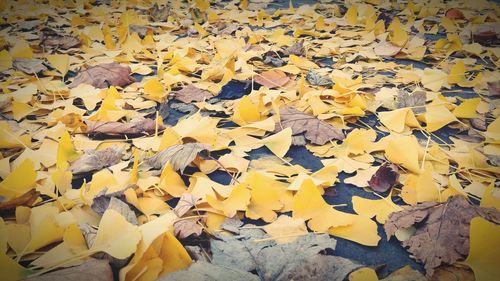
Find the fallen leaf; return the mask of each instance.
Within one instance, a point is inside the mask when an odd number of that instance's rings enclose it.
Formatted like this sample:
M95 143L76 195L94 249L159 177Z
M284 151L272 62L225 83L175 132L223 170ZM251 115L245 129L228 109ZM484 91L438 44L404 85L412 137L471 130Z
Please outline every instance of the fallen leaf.
M81 43L79 39L75 37L67 35L60 35L55 31L49 28L43 29L40 37L40 41L39 46L46 50L66 50L72 48L79 47Z
M106 168L119 163L121 159L123 152L121 148L115 147L109 147L102 150L88 150L82 155L77 159L71 163L70 169L73 174L78 174L85 173L93 171L98 171L104 168Z
M285 107L279 111L280 121L277 125L277 129L291 128L294 136L305 132L305 137L314 144L322 145L334 139L341 140L345 138L345 137L341 129L336 128L329 124L310 115L304 113L292 107Z
M424 91L418 91L411 93L409 93L405 91L401 91L397 97L397 108L411 108L412 110L415 114L419 114L425 112L426 94Z
M179 217L181 217L185 214L192 208L196 205L199 200L200 199L190 193L183 193L180 198L177 204L173 210L175 214Z
M281 215L273 222L267 225L263 226L263 230L273 238L278 244L287 243L295 240L299 237L308 233L306 225L304 219L293 218L286 215Z
M113 281L113 274L112 269L107 260L90 259L81 265L64 269L58 270L35 277L28 278L22 280L31 281L63 281L67 280L82 281L88 280L105 281Z
M441 266L435 269L434 273L430 279L430 281L459 281L457 280L464 281L475 281L476 279L472 270L464 266L460 266L460 263L455 263L454 265L448 266Z
M146 162L154 168L157 169L163 169L168 162L174 170L178 170L182 173L187 166L197 157L200 152L209 150L210 146L206 144L198 143L189 143L185 144L174 145L169 147L159 152L155 155L147 159Z
M99 134L112 135L126 135L149 134L153 134L156 129L161 130L165 127L161 124L157 125L155 120L147 118L134 120L129 123L116 122L94 121L89 120L85 121L86 126L85 133L93 135Z
M396 182L399 176L397 166L385 163L378 168L378 169L368 182L369 186L375 191L380 192L385 192L391 188Z
M205 280L235 280L256 281L260 280L258 276L243 270L218 265L203 261L199 261L194 263L187 269L174 272L162 278L158 279L158 281L166 281Z
M306 75L306 79L311 85L318 86L330 87L333 85L333 81L328 77L326 76L322 76L317 73L313 71L308 71L308 72Z
M448 10L445 13L445 17L449 18L450 19L464 19L464 15L463 14L460 10L453 8Z
M274 88L280 87L284 85L289 81L289 77L282 71L274 69L275 70L270 70L263 72L258 75L254 77L255 82L256 82L262 85L271 89Z
M386 158L393 163L400 165L414 173L419 174L420 172L420 167L418 161L418 153L420 146L415 136L395 136L389 140L387 147L385 151Z
M14 213L17 207L22 206L31 207L38 199L40 195L40 192L36 191L35 189L31 189L31 190L25 193L18 197L13 198L13 199L1 202L0 203L0 215L1 213L3 217L4 216L8 214Z
M17 58L12 62L12 66L16 69L26 73L27 74L37 74L43 71L47 71L47 67L45 66L43 61L38 59L24 58Z
M213 97L214 95L210 92L206 90L201 89L191 84L185 87L180 90L175 92L174 100L175 99L185 103L198 102L204 101L209 99Z
M122 87L126 86L135 81L133 77L129 76L131 72L131 68L128 66L123 66L118 63L114 62L112 63L107 63L89 67L78 74L70 85L67 85L71 88L76 87L81 84L88 84L93 86L97 88L107 88L111 86L117 86Z
M500 260L500 256L497 250L500 246L500 226L498 225L498 221L494 222L489 221L481 217L476 217L471 219L470 224L470 248L469 255L463 263L469 266L473 271L475 276L475 280L480 281L494 280L500 273L498 266L498 260ZM489 239L485 239L486 236Z
M366 216L371 218L376 217L377 223L384 224L391 213L403 210L403 208L397 205L392 202L390 193L389 196L385 198L373 200L368 199L356 196L352 196L352 202L354 211L359 215Z
M469 251L469 229L470 221L478 215L496 223L500 223L500 214L497 210L490 208L483 208L469 204L463 196L459 195L449 197L447 201L443 203L429 202L422 203L399 212L392 213L389 217L384 226L388 239L400 228L406 228L414 225L417 229L416 233L409 239L401 243L418 261L423 262L426 270L427 276L432 276L435 268L443 264L452 264L461 259L465 258Z
M200 236L202 234L203 228L197 221L184 219L186 220L180 220L174 223L174 234L177 238L181 239L185 239L192 235L196 237Z
M381 41L374 47L374 51L376 55L384 57L390 57L395 55L399 53L402 49L402 47L394 45L392 43L385 41Z

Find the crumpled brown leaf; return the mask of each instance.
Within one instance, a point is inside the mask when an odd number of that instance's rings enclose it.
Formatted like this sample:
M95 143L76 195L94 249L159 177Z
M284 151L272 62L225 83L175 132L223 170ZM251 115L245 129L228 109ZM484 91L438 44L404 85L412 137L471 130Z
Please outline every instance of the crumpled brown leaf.
M479 43L483 45L486 45L497 44L499 40L500 30L500 24L495 22L494 23L488 22L489 23L484 23L479 25L473 29L472 33L472 37L473 41Z
M430 279L430 281L474 281L476 280L473 272L467 267L461 267L457 264L450 266L441 266L437 268L434 273Z
M419 114L425 112L426 93L423 91L417 91L411 94L405 91L401 91L398 96L397 99L397 105L396 103L397 108L402 108L411 107L412 111L416 114Z
M90 280L97 281L113 281L113 273L108 261L106 260L90 259L82 264L78 266L63 269L55 271L38 276L30 278L24 279L26 281L65 281L69 280L76 281L86 281Z
M159 152L155 155L147 159L146 162L155 169L163 169L166 164L170 162L170 164L174 170L178 170L182 173L187 166L193 161L200 152L211 149L209 145L200 143L189 143L176 145L171 146L166 149Z
M111 62L89 67L79 73L75 78L72 83L68 85L71 89L81 84L88 84L93 86L97 88L107 88L111 86L118 86L123 87L128 85L136 81L134 77L130 76L131 70L130 66L122 65L116 62Z
M17 207L20 206L24 206L31 207L36 201L40 195L40 192L36 191L36 189L31 189L31 190L18 197L12 199L4 202L0 202L0 214L5 214L14 213Z
M119 163L123 154L123 149L115 147L109 147L102 150L95 150L93 149L85 151L85 153L76 160L71 163L70 170L75 174L79 174L93 171L97 171L102 169Z
M174 99L178 100L185 103L196 102L200 102L209 99L214 96L214 94L206 90L200 89L193 85L188 85L188 86L176 92L175 93Z
M386 164L381 165L375 173L368 182L369 186L374 190L378 192L385 192L391 188L395 183L399 176L397 166L389 163L384 163Z
M190 193L183 193L173 211L179 217L181 217L188 212L191 208L195 206L200 199L194 195Z
M39 46L46 50L54 50L59 49L66 50L71 48L80 46L80 39L72 36L59 34L58 32L49 28L43 28L40 37L40 41Z
M159 7L157 3L153 3L155 4L150 8L149 13L150 18L154 21L165 21L167 20L169 15L170 15L170 7L167 5L160 7Z
M427 202L422 203L400 212L395 212L390 215L384 226L385 231L388 239L395 234L398 229L405 228L413 226L417 228L415 234L407 240L403 241L402 244L414 256L416 260L423 263L426 270L427 276L432 276L435 268L443 264L451 264L468 256L469 248L469 234L470 222L472 218L479 216L496 223L500 223L500 212L493 208L482 208L468 203L465 197L458 195L449 197L445 203Z
M496 81L494 82L489 82L487 83L488 87L488 95L491 96L499 96L500 94L500 81Z
M196 237L201 235L203 230L203 228L198 222L197 224L198 219L188 219L190 220L185 219L184 220L180 220L174 223L173 228L174 226L174 234L177 238L182 239L184 239L192 235L196 236Z
M333 84L332 80L329 77L320 75L317 73L313 71L308 71L308 73L306 75L306 79L311 85L318 86L331 87Z
M322 145L334 139L341 140L345 138L345 136L341 129L336 128L329 124L311 115L302 112L292 107L285 107L279 111L281 120L277 126L278 130L290 127L294 135L300 134L305 132L305 137L314 144Z
M128 204L118 198L125 199L123 192L118 192L110 194L106 194L107 189L106 188L98 194L94 199L92 203L91 207L98 215L103 215L106 210L111 209L115 210L119 213L129 222L135 225L138 225L137 217Z
M298 42L289 47L288 47L282 51L286 55L290 55L292 54L297 56L301 56L305 54L305 49L303 44L304 42L304 40L302 40Z
M289 81L289 77L282 71L274 69L272 70L268 70L263 72L255 77L255 82L259 83L259 84L269 88L275 88L280 87L284 85Z
M36 74L41 72L47 70L47 67L45 66L43 61L38 59L16 58L13 62L12 64L14 68L23 72L27 74Z
M83 133L91 134L122 135L147 134L153 134L156 129L156 121L152 119L148 118L140 119L133 120L128 123L116 122L94 121L89 120L85 121L86 127ZM163 124L158 124L158 130L163 130L164 128Z
M464 19L464 14L458 9L453 8L448 10L445 13L445 17L449 18L450 19Z

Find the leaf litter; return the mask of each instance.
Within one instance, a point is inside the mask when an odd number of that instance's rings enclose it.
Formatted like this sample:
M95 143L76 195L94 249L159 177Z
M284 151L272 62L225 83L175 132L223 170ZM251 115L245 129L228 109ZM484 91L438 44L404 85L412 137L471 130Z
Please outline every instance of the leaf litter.
M383 224L388 237L395 236L418 263L423 263L427 279L461 276L483 280L498 275L498 210L500 203L497 181L500 133L498 115L498 5L485 1L415 1L404 3L371 0L342 3L323 1L310 5L264 1L170 1L165 3L65 2L3 2L0 6L1 119L0 124L0 265L4 280L55 280L76 275L84 279L96 271L102 280L296 280L424 280L420 272L405 266L387 276L374 269L370 260L351 261L337 255L335 236L369 247L382 247L377 227ZM339 211L342 205L330 205L322 196L343 192L346 183L360 188L346 203L353 211ZM313 171L292 162L298 146L320 159L323 167ZM265 146L266 157L258 157L254 151ZM231 180L218 182L216 174L226 174Z

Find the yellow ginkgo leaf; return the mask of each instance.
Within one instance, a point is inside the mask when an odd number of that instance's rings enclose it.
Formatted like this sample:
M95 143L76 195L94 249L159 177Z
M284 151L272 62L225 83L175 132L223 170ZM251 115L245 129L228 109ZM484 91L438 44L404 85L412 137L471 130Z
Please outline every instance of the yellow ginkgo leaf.
M388 29L391 33L389 40L389 41L395 45L400 47L404 47L408 41L409 37L407 33L403 28L402 24L400 22L396 17L391 23L388 28Z
M347 11L345 15L346 22L350 25L356 25L358 20L357 21L358 13L358 6L355 4L353 4Z
M500 192L498 192L498 188L495 188L495 187L493 183L491 183L487 188L484 193L480 203L481 208L482 207L491 207L495 208L500 211Z
M15 59L16 58L25 58L29 59L33 57L33 51L27 42L23 40L16 42L13 48L10 49L10 56Z
M108 209L102 216L98 231L95 237L95 239L90 251L94 252L98 252L102 251L118 259L123 259L127 258L136 251L138 243L139 243L142 237L141 233L138 227L130 223L118 212L112 209Z
M308 231L304 220L299 218L293 218L286 215L281 215L273 222L262 227L277 243L287 243L293 241L299 237L308 233Z
M366 267L364 267L352 272L349 276L348 280L351 281L379 281L379 280L376 273L374 269Z
M47 55L46 57L50 64L52 66L60 72L63 78L66 75L69 69L70 63L70 59L69 55L63 54L56 54L52 55Z
M0 184L0 196L3 196L7 198L12 198L20 196L24 194L34 187L35 187L36 183L37 172L35 171L33 162L29 159L25 159L22 163L9 174Z
M35 108L26 103L15 101L13 101L12 104L12 110L13 116L16 121L20 121L20 120L36 110Z
M59 209L57 207L45 204L34 208L31 210L31 214L29 220L30 227L31 239L27 246L26 253L30 253L36 250L55 242L61 241L63 239L64 229L60 227L56 221L56 217L59 213Z
M404 132L407 126L411 128L415 128L421 127L413 112L410 108L401 108L392 111L380 112L379 115L379 119L382 124L389 129L395 132L400 133Z
M369 130L363 129L355 129L349 133L345 139L343 143L347 145L347 149L350 154L354 154L358 155L367 152L371 152L371 147L376 138L376 132L370 128Z
M147 98L158 102L162 102L167 94L167 93L163 84L156 78L150 78L144 85L144 93L146 97Z
M167 163L161 173L160 178L160 182L159 187L166 192L174 197L179 197L186 192L186 187L183 180L180 176L176 171L172 169L171 164Z
M391 199L391 194L387 197L382 199L378 199L372 200L356 196L352 196L352 202L354 211L358 214L364 216L371 218L375 216L377 221L383 225L391 213L403 210L401 207L393 203Z
M328 233L331 235L343 238L366 246L377 246L381 238L378 234L377 229L377 225L374 221L367 217L347 213L339 212L344 218L344 220L349 220L352 222L350 224L343 226L333 227L329 229Z
M432 176L432 169L430 165L426 165L424 171L419 175L409 175L404 184L400 195L407 204L416 205L417 203L429 201L439 201L440 196L440 188L434 180Z
M12 57L7 50L3 49L5 50L0 51L0 71L4 71L12 67Z
M71 137L67 131L65 131L60 138L57 153L57 161L56 166L61 169L65 169L70 166L69 165L68 161L72 161L78 158L79 154L77 153L71 140Z
M292 55L289 56L290 63L302 69L304 69L306 70L319 68L320 67L306 58L297 56L292 54Z
M486 136L492 139L496 140L500 140L500 118L496 118L490 125L488 125L485 135Z
M418 161L418 152L420 147L417 139L413 136L395 136L389 140L385 152L387 159L393 163L400 165L414 173L419 173L420 169Z
M32 271L27 269L16 262L9 257L6 253L0 252L0 272L2 272L2 280L7 281L15 281L20 280L26 278L29 274L33 273Z
M426 124L426 130L429 132L433 132L443 127L452 122L458 121L451 111L437 99L433 101L433 102L426 106L426 112L422 115L425 120Z
M266 138L258 142L263 144L277 156L280 157L284 157L290 147L292 143L292 130L289 126L283 130Z
M444 72L442 70L436 69L432 69L426 68L428 69L424 69L421 79L421 81L424 87L435 92L438 92L443 86L447 81L448 75Z
M223 201L220 201L212 196L207 194L206 198L207 202L215 209L222 211L228 217L233 217L237 211L246 211L247 207L250 202L251 195L251 191L247 189L244 185L241 184L234 187L231 193L228 198Z
M27 146L30 147L31 145L31 138L28 134L21 135L17 132L14 132L7 122L5 121L0 121L0 135L1 133L0 142L0 148L19 148Z
M500 273L500 268L497 263L500 259L500 252L497 250L500 249L500 226L486 220L481 217L474 217L470 223L470 248L468 257L463 263L471 267L474 273L475 280L480 281L485 281L496 280ZM488 240L484 238L488 236Z
M471 98L473 99L469 99L465 100L458 106L453 110L453 114L458 118L476 118L477 116L477 108L482 100L479 98Z

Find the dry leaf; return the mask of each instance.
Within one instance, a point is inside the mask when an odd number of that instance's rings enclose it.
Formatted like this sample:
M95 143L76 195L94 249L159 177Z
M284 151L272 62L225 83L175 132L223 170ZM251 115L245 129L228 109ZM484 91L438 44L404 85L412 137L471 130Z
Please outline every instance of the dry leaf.
M40 41L39 46L46 50L65 50L76 47L80 47L80 39L72 36L66 35L61 35L56 31L49 28L44 28L40 37Z
M48 273L35 277L24 279L22 280L29 281L67 281L65 280L82 281L92 280L99 281L114 281L112 268L107 260L90 259L84 263L78 266L68 268L55 271Z
M480 216L496 223L500 223L500 213L496 210L492 208L483 208L469 204L463 196L457 195L449 197L447 201L443 203L429 202L422 203L403 211L392 213L386 222L384 228L388 238L394 235L398 229L414 226L418 229L415 234L407 240L402 242L403 246L408 248L408 251L419 261L424 263L427 276L432 276L435 268L443 264L451 264L466 257L469 251L469 228L471 219L477 216Z
M81 84L88 84L93 86L97 88L108 88L111 86L115 86L124 87L136 81L131 75L130 77L131 69L129 66L123 66L118 63L114 62L89 67L78 74L70 85L68 85L71 89Z
M313 71L309 71L306 76L306 80L312 85L317 86L331 87L333 84L332 80L328 77L326 76L322 76L317 73Z
M282 71L274 69L275 70L270 70L263 72L253 78L256 80L254 81L262 85L271 89L274 88L280 87L284 85L289 81L289 77Z
M129 123L115 122L93 121L89 120L85 121L86 125L85 133L92 135L102 134L109 135L126 135L149 134L153 134L156 129L163 130L164 126L161 124L156 125L156 121L152 119L147 118L143 119L134 120Z
M184 219L185 220L180 220L174 223L174 235L179 239L185 239L192 235L193 235L197 237L201 235L203 230L203 226L202 226L198 223L197 222L197 218L196 220L192 220Z
M214 95L210 92L206 90L200 89L193 85L189 85L176 92L175 93L174 99L181 101L185 103L198 102L204 101L213 97Z
M75 174L85 173L93 171L97 171L102 169L116 164L120 162L123 153L122 148L114 147L109 147L102 150L88 150L82 155L78 159L71 163L70 170Z
M396 182L399 176L397 166L388 163L384 163L386 164L381 165L375 173L368 182L369 186L375 191L380 192L385 192L391 188Z
M45 66L43 61L38 59L24 58L16 58L12 63L13 67L18 70L25 72L27 74L37 74L43 71L47 70L47 67Z
M31 207L37 200L40 195L40 192L36 191L35 189L31 189L31 190L18 197L13 198L13 199L1 202L0 203L0 214L5 215L14 213L17 207L22 206Z
M276 125L278 129L291 128L294 136L305 132L305 137L314 144L322 145L332 140L343 140L345 137L341 129L336 128L325 122L316 118L316 117L306 114L291 107L286 107L280 110L280 123Z
M146 162L150 165L155 169L163 169L168 162L175 171L179 170L182 174L184 170L196 157L200 152L209 150L210 146L206 144L198 143L188 143L186 144L182 144L170 146L170 147L157 153L157 154L147 159Z
M201 200L194 195L190 193L183 193L180 198L176 206L173 211L178 217L182 217L185 214L192 208Z

